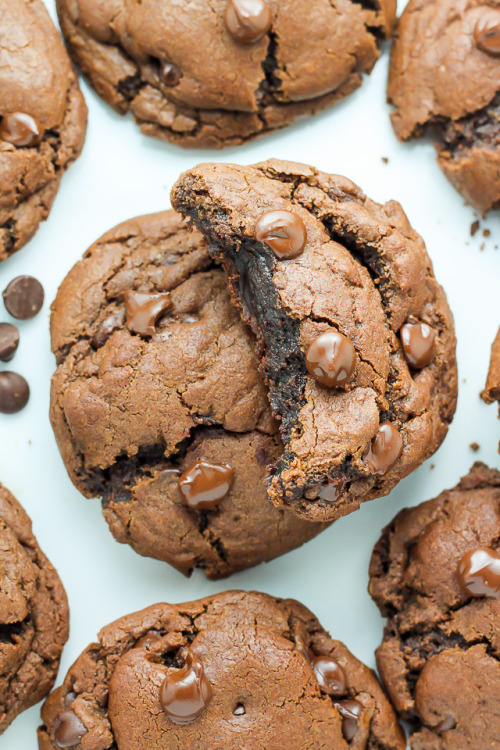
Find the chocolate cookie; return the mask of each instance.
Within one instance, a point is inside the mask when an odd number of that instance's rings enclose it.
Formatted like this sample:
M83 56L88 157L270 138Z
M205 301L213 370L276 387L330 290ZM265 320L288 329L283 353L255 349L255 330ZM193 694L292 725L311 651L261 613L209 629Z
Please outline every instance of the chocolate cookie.
M104 99L121 114L131 111L144 133L171 141L182 146L218 148L242 143L256 136L284 126L302 116L318 112L356 89L362 83L362 74L370 72L378 58L380 41L390 36L395 18L396 0L379 0L364 4L351 0L339 4L324 0L233 0L196 0L189 2L147 0L132 4L123 0L56 0L61 26L72 54L86 77Z
M478 0L410 0L400 20L392 52L388 88L388 99L396 108L391 116L393 127L399 139L417 138L430 132L435 137L439 165L454 187L474 206L483 212L500 207L500 2L493 0L488 5Z
M46 696L52 687L57 674L61 653L68 636L68 624L69 616L66 595L57 573L40 549L32 532L31 522L24 510L8 491L0 484L0 734L9 726L16 716Z
M334 750L361 749L404 750L406 742L393 711L373 672L357 660L342 643L332 640L313 615L297 601L276 599L264 594L232 591L181 605L159 604L116 621L99 632L98 642L89 646L71 668L62 686L49 697L42 710L43 725L39 731L39 750L73 746L85 750L168 750L179 747L194 750L284 750Z
M476 750L498 747L500 735L499 696L500 682L500 473L476 462L469 473L453 490L444 492L435 499L399 513L383 533L374 550L370 568L370 592L381 611L388 619L383 642L377 652L377 662L382 679L397 711L416 726L410 741L413 750L439 750L446 748Z
M206 164L183 174L171 193L175 208L192 218L211 243L211 254L223 260L235 302L257 335L259 355L274 414L279 419L284 452L271 470L268 490L272 501L312 520L333 520L356 509L360 502L384 495L437 449L444 438L455 409L457 390L454 326L445 296L435 279L423 240L411 227L400 206L394 200L382 206L366 198L358 187L344 177L327 175L307 166L272 160L252 167Z
M87 110L74 72L63 44L41 0L0 0L0 261L21 248L34 234L40 222L47 218L64 170L78 157L84 142Z
M499 418L500 416L500 327L492 346L490 366L488 374L485 388L481 395L486 404L490 404L498 400L499 408Z
M316 535L325 525L303 522L290 513L273 507L266 496L265 481L269 465L277 461L283 450L257 367L252 336L231 304L222 270L216 267L200 234L191 233L180 217L172 211L127 221L102 237L68 275L54 300L51 324L52 342L58 365L52 384L51 419L61 452L72 481L84 495L102 497L104 515L117 541L128 543L141 554L165 560L187 575L194 567L204 568L208 577L219 577L282 554Z

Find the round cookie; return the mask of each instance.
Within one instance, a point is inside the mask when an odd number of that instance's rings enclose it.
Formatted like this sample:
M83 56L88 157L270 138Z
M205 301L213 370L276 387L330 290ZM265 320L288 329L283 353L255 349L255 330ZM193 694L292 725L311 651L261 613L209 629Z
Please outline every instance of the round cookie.
M491 404L498 400L499 408L499 418L500 416L500 327L492 346L490 365L485 388L481 395L486 404ZM499 446L499 453L500 451L500 444Z
M134 219L114 228L95 243L65 279L54 302L51 322L52 344L58 365L52 384L51 418L59 447L72 481L85 496L101 496L104 515L117 541L129 543L138 553L167 561L186 575L197 566L213 579L278 556L302 544L324 528L324 524L310 524L270 505L264 484L269 467L283 452L276 424L271 416L265 389L258 373L253 339L231 304L223 271L216 267L200 234L192 231L174 211Z
M373 672L356 659L341 642L332 640L313 615L297 601L276 599L264 594L232 591L181 605L159 604L123 618L101 630L97 642L88 647L71 668L62 686L48 698L42 709L43 726L39 730L39 750L50 750L71 745L80 750L170 750L186 748L193 750L263 750L319 750L338 750L378 748L382 750L405 750L405 739L394 713Z
M476 462L469 473L453 490L444 492L435 499L401 512L384 531L374 550L370 568L370 592L384 616L388 618L383 641L377 652L378 669L393 704L402 717L411 721L415 728L409 742L413 750L439 750L443 748L464 748L478 750L497 746L500 733L498 702L500 682L500 473Z
M440 446L455 410L457 390L454 325L444 292L435 279L423 240L411 227L399 204L393 201L382 206L366 198L359 188L344 177L327 175L307 166L273 160L250 167L206 163L182 175L171 193L174 207L191 218L208 239L213 255L223 260L235 302L256 333L262 372L268 384L272 409L278 419L285 452L271 470L268 493L278 507L286 506L309 520L333 520L358 508L360 502L384 495Z
M182 146L219 148L243 143L254 137L287 125L302 116L318 112L356 89L362 83L362 75L370 72L378 58L380 41L390 36L395 18L395 0L380 0L366 4L350 0L334 3L326 0L237 0L192 0L188 2L173 0L147 0L131 3L126 0L56 0L62 30L74 59L101 97L121 114L131 111L144 133L165 139Z
M24 510L9 492L0 485L0 712L0 735L8 727L18 714L35 704L49 693L57 676L62 649L67 640L69 615L66 595L57 573L40 549L32 532L31 522Z
M32 237L41 221L47 218L64 170L78 157L84 142L87 110L74 72L63 44L41 0L0 0L0 157L0 261L17 251Z
M435 137L439 165L448 179L467 201L482 212L500 207L500 3L496 0L486 4L478 0L410 0L401 17L392 51L388 87L388 99L396 108L391 116L393 127L400 140L420 137L430 132Z

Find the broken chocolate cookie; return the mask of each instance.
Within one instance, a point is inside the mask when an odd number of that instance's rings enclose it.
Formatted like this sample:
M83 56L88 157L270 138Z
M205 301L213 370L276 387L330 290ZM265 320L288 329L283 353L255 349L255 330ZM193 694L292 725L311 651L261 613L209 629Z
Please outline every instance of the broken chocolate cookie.
M500 328L499 328L491 350L491 356L490 365L485 387L481 395L486 404L491 404L497 401L499 406L499 418L500 416Z
M271 469L268 490L273 502L311 520L333 520L356 509L360 502L384 495L440 446L454 413L457 393L454 325L444 293L435 278L422 238L413 230L399 204L393 201L382 206L369 199L347 178L324 174L308 166L274 160L250 167L222 164L204 164L185 173L173 188L172 201L177 210L191 218L210 243L211 255L223 262L235 302L256 333L258 354L275 416L279 421L284 451Z

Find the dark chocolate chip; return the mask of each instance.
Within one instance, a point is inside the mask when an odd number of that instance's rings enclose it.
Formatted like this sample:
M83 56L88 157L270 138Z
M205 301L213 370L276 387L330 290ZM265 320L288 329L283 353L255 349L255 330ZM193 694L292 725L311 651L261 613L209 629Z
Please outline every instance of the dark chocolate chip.
M212 698L213 693L211 685L206 675L202 663L189 647L180 654L185 661L184 666L179 669L170 669L160 688L160 703L163 710L174 724L185 725L196 720L201 714L205 712Z
M160 63L160 76L161 80L165 86L170 87L174 87L178 85L182 77L182 73L178 66L172 63L167 62L163 63Z
M272 21L272 17L271 12L266 0L229 0L225 14L225 21L228 32L236 41L245 44L253 44L262 38L269 31Z
M321 334L314 339L308 348L306 355L306 366L309 373L316 381L328 387L340 387L346 384L351 378L354 372L356 364L356 353L353 345L347 337L335 330L331 330Z
M363 454L363 458L370 468L373 473L377 475L384 475L389 471L399 458L402 452L403 447L403 443L401 435L397 428L390 422L385 422L380 425L377 433Z
M474 37L477 48L490 55L496 57L500 56L500 11L491 8L482 10L482 14L476 23L474 30Z
M123 297L125 302L127 325L130 331L137 333L145 337L153 336L156 332L156 325L158 321L172 306L171 298L169 293L144 293L132 291L125 291Z
M320 655L312 656L310 663L316 675L321 692L337 698L345 695L347 684L345 673L343 669L333 658Z
M4 303L7 310L14 318L24 320L32 318L41 310L44 300L44 291L42 286L38 280L30 276L24 275L15 278L11 281L3 292Z
M428 365L433 358L435 345L436 333L432 327L425 323L423 323L412 317L409 321L402 326L400 330L400 335L404 353L406 358L410 365L416 369L421 369Z
M255 239L269 247L280 260L293 259L302 254L307 241L307 233L305 225L300 216L289 211L277 210L264 213L255 226Z
M333 704L343 718L342 729L344 737L348 742L352 741L358 729L358 722L363 710L363 705L355 700L342 700Z
M463 555L457 567L457 574L461 588L468 594L474 597L483 597L500 598L500 552L494 549L487 547L471 549Z
M8 371L0 372L0 412L6 414L12 414L18 412L24 408L28 402L30 394L30 390L27 381L20 375L14 372Z
M199 459L185 471L179 478L179 488L186 505L194 509L212 509L218 506L222 499L230 492L234 479L234 469L228 465L217 465Z
M85 726L78 716L73 711L69 710L58 715L54 730L55 745L59 748L64 748L73 747L80 743L81 739L87 734L87 730Z
M0 361L7 362L12 360L19 344L19 332L16 326L8 323L0 323Z

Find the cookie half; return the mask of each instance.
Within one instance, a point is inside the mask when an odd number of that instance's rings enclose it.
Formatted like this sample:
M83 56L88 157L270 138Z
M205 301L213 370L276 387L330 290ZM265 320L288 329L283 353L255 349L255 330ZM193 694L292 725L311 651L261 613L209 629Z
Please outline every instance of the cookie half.
M58 366L52 382L51 419L61 453L73 483L85 496L101 496L104 515L116 540L130 544L138 553L164 560L186 574L196 567L204 569L208 577L219 577L275 557L302 544L323 529L325 525L303 522L290 513L273 507L267 498L265 482L270 466L277 461L283 450L256 362L253 337L231 304L223 271L215 265L200 234L191 231L177 213L170 211L127 221L100 238L66 277L52 306L51 335Z
M416 726L409 742L413 750L439 750L443 748L466 748L476 750L497 746L500 735L500 721L498 717L498 698L500 687L500 473L476 462L469 473L453 490L445 491L435 499L399 513L383 533L374 550L370 568L370 592L384 616L388 618L383 641L377 652L377 663L382 680L397 711Z
M500 327L492 346L490 365L485 388L481 394L482 399L488 404L498 401L499 407L499 417L500 415Z
M323 0L229 0L182 2L171 0L130 3L125 0L56 0L62 30L74 59L100 96L122 114L131 111L144 133L171 141L182 146L219 148L237 144L284 126L305 115L314 114L355 90L362 83L362 75L370 72L378 58L380 41L390 36L395 18L395 0L378 0L365 4L351 0L335 3Z
M438 163L448 179L470 204L483 212L500 207L500 6L497 1L486 5L478 0L454 2L450 0L410 0L400 19L392 52L388 88L388 99L396 108L390 117L399 140L421 137L429 132L437 138Z
M399 204L393 201L382 206L370 200L347 178L322 173L311 167L275 160L248 167L224 164L203 164L183 174L172 190L173 205L191 219L208 239L212 256L223 261L235 303L256 334L258 358L268 386L273 413L278 417L284 452L272 470L268 490L273 502L311 520L333 520L358 508L360 502L384 495L440 446L454 413L457 393L457 377L453 320L443 291L437 282L422 238L413 230Z
M264 594L231 591L182 605L159 604L121 619L101 630L96 643L90 645L72 666L62 686L49 697L42 710L43 725L39 731L40 750L63 747L135 750L186 748L193 750L240 750L282 750L284 746L294 750L338 750L378 748L382 750L405 750L405 740L393 711L373 672L356 659L342 643L331 639L312 614L297 601L276 599Z
M35 233L40 222L47 218L64 170L79 156L85 137L87 109L74 72L63 44L41 0L0 0L0 262L21 248Z
M18 714L35 704L47 695L52 687L56 677L63 647L67 640L69 616L66 594L57 573L40 549L32 532L31 522L24 510L9 492L0 484L0 711L0 734L8 727Z

